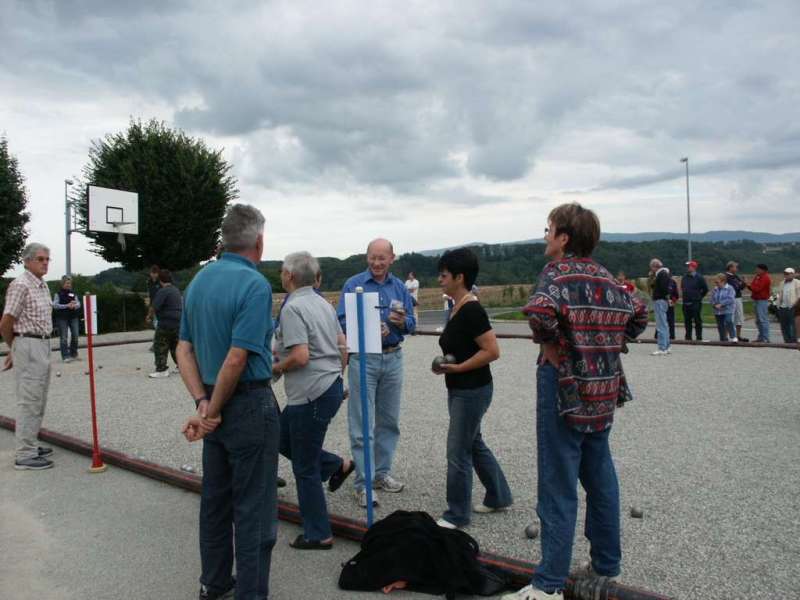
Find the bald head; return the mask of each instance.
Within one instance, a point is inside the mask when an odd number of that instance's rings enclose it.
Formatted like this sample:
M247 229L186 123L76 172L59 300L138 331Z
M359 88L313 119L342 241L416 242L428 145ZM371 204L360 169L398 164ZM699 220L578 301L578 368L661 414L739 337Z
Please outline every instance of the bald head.
M392 243L387 240L382 238L377 238L369 243L367 250L367 260L368 266L373 278L378 282L383 282L389 274L389 269L395 259Z

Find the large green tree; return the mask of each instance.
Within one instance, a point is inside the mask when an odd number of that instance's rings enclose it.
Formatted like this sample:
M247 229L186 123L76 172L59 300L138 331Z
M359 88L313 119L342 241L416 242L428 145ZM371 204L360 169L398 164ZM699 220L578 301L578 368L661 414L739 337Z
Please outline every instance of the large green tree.
M27 196L24 184L24 179L19 170L17 158L9 153L7 140L4 136L0 141L0 274L4 273L14 264L18 262L28 234L25 228L29 220L29 214L26 210L27 206Z
M154 264L174 270L190 267L212 256L219 239L220 224L227 204L238 196L236 181L230 173L231 167L221 156L221 151L210 150L202 140L192 138L155 120L145 121L131 121L127 130L93 142L89 154L89 163L84 167L78 202L79 219L86 226L88 195L88 184L138 193L139 209L139 232L137 236L126 236L124 250L119 243L115 233L86 232L92 240L92 252L111 262L120 262L126 270L137 270Z

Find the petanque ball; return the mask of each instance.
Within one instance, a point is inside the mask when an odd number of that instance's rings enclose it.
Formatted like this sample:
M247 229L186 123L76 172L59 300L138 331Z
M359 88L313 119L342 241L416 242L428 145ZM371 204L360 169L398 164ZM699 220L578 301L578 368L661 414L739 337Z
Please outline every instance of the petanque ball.
M61 377L61 372L56 372L56 377Z
M98 365L97 368L99 370L103 369L103 366L102 365Z
M443 356L437 356L433 359L432 364L432 370L436 370L440 369L441 366L446 363L445 357Z
M445 364L453 364L457 362L457 360L455 356L451 354L448 354L444 356L444 360Z
M84 375L88 375L91 373L88 371L84 371Z
M534 524L529 524L525 529L525 534L528 539L534 539L538 536L539 532L538 527Z
M141 367L136 367L136 371L141 371Z
M194 467L192 465L188 464L183 464L180 468L182 471L190 473L194 473L195 471Z
M643 512L640 508L636 507L631 507L630 512L630 517L639 519L643 518Z

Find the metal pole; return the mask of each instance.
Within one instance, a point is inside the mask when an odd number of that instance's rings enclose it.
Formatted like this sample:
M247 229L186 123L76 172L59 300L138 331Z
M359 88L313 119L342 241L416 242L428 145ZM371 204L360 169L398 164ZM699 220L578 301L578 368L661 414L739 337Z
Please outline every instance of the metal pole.
M690 199L689 184L689 161L688 157L685 157L680 160L685 163L686 181L686 190L687 212L687 229L688 251L688 260L692 261L692 248L691 225Z
M87 293L84 297L84 304L86 313L87 348L90 388L90 394L91 414L93 443L92 464L89 470L92 474L106 471L106 466L103 462L100 449L97 423L96 406L96 396L95 387L93 351L93 309L92 296Z
M359 353L359 374L362 415L362 429L364 457L363 461L365 474L365 486L367 501L367 526L371 527L373 520L373 502L372 485L373 477L370 453L370 421L369 406L367 394L367 369L366 362L367 358L365 336L364 298L364 289L359 286L356 291Z
M71 275L71 242L70 238L72 229L71 224L71 206L68 195L68 186L72 184L71 180L65 178L64 183L65 213L65 242L66 250L65 254L66 264L66 275Z

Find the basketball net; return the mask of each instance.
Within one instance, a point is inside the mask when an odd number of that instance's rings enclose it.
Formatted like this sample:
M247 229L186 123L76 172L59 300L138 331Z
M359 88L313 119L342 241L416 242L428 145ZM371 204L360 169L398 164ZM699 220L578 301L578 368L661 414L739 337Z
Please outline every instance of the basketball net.
M117 240L120 246L122 251L125 252L126 248L125 234L120 230L120 224L114 224L113 226L117 233Z

